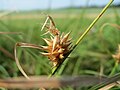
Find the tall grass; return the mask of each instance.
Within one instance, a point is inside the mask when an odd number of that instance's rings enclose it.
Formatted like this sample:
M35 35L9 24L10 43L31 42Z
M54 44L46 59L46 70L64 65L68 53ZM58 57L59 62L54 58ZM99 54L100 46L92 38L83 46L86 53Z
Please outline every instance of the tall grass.
M66 75L82 75L80 74L87 75L93 75L97 76L99 75L104 76L108 76L111 72L114 66L115 61L112 57L112 54L115 54L117 48L120 43L120 30L111 26L106 26L104 27L102 32L102 36L100 36L100 32L99 31L104 24L107 23L117 24L118 25L120 23L119 14L115 14L120 12L116 11L115 13L112 8L101 19L93 28L93 29L84 40L79 48L79 45L76 50L72 52L74 53L68 59L69 62L65 65L62 70L58 72L59 74ZM28 15L31 14L31 18L17 17L17 14L13 14L5 17L0 20L0 31L4 32L7 31L13 31L20 32L23 34L21 35L0 35L0 48L3 48L13 55L13 48L15 43L18 42L26 42L36 44L40 44L44 45L45 44L41 38L42 33L40 32L41 27L40 23L43 23L45 18L44 18L40 16L32 17L32 12L28 14L26 13L20 13L26 16L30 16ZM87 9L85 16L80 18L79 15L82 14L78 11L76 10L71 14L74 16L65 17L64 14L67 16L69 13L67 14L64 10L59 11L57 15L53 15L55 14L53 13L58 11L53 11L50 15L54 18L55 16L55 21L58 29L62 31L60 32L65 32L72 31L71 33L71 37L73 37L73 42L75 42L80 34L82 34L83 30L93 21L93 16L92 18L88 17L90 14L96 14L99 10L100 9L94 10ZM50 63L46 58L41 55L40 54L38 50L18 48L18 57L20 58L20 62L23 68L27 73L29 75L49 75L51 70ZM15 77L21 76L21 74L17 68L14 59L10 58L8 55L1 51L0 52L0 78ZM112 73L112 75L119 73L120 69L118 68L120 67L118 64L117 70ZM109 18L105 16L109 16L109 14L113 14ZM69 89L72 90L72 88L68 87ZM41 12L37 12L38 14ZM59 15L60 13L61 17Z

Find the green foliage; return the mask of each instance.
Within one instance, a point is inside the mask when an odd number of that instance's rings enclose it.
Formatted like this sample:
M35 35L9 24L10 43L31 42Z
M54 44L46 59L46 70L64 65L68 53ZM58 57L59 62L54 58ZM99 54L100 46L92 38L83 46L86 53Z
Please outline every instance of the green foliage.
M86 75L90 74L91 75L101 75L105 76L109 75L114 67L115 61L112 57L112 54L115 54L118 47L118 44L120 44L120 30L111 26L107 26L103 28L102 32L102 36L101 37L100 29L105 23L109 23L116 24L120 23L120 18L119 14L114 14L113 9L110 9L106 15L102 17L100 21L94 26L90 32L78 47L73 51L71 55L68 59L66 65L62 68L63 70L62 72L58 72L59 74L66 75L82 75L80 74ZM44 33L40 31L41 27L40 23L43 23L45 18L46 17L42 18L32 16L33 13L23 13L19 14L14 14L7 17L1 19L0 22L0 31L3 32L7 32L7 31L11 32L15 31L18 32L22 32L22 34L20 35L15 35L11 34L11 35L0 34L0 48L3 48L13 55L14 55L13 50L14 46L16 42L25 42L40 45L40 44L44 45L46 43L42 40L42 36L40 36ZM62 11L58 11L58 15L54 15L55 11L51 12L51 16L52 16L56 24L56 27L61 31L66 33L70 31L71 31L71 35L73 43L74 45L78 38L84 31L94 19L93 16L96 15L97 10L92 10L92 12L87 9L81 17L81 12L77 11L68 12ZM21 64L24 70L26 71L28 75L49 75L51 72L51 64L48 59L41 55L40 56L40 51L32 49L26 48L18 48L18 53L17 53ZM21 74L18 69L13 59L8 56L7 54L2 51L0 51L0 78L12 77L16 77L21 76ZM120 71L119 64L116 71L114 71L113 75L119 72ZM31 14L31 18L28 18L29 14ZM17 15L21 16L22 17L17 17ZM69 86L69 90L73 90L70 88ZM94 15L90 17L89 15ZM110 13L111 15L108 14Z

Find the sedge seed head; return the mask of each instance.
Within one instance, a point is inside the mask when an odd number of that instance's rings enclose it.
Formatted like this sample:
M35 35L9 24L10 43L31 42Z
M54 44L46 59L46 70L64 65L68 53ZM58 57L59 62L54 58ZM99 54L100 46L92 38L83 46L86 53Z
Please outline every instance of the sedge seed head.
M42 31L44 27L47 28L47 32L43 35L45 35L49 33L50 34L50 38L43 38L43 39L46 43L48 45L44 46L41 46L44 52L41 52L41 54L49 58L49 60L53 62L53 66L57 66L58 65L62 62L63 62L64 59L68 54L71 50L71 39L69 38L70 34L71 33L63 34L65 33L60 33L60 32L55 26L55 24L52 18L53 17L48 16L42 28ZM47 23L46 25L47 21L49 21L48 25Z
M70 52L71 48L70 49L71 41L69 38L70 33L68 33L62 36L58 35L53 36L53 39L42 39L46 42L47 46L42 46L43 50L47 53L42 52L44 53L40 53L43 55L48 57L50 61L54 62L53 63L53 67L54 66L60 65L58 64L64 59L65 55L66 55Z

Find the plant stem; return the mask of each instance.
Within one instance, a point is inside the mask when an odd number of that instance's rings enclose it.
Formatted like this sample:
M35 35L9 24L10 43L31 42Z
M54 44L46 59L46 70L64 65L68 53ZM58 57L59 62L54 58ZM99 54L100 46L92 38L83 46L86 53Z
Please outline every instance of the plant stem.
M101 12L90 25L81 36L80 36L75 45L75 47L80 43L85 36L91 29L100 18L103 14L108 8L114 0L110 0L110 2L105 6Z
M52 73L51 72L50 77L55 74L58 69L65 60L70 54L75 48L82 40L85 36L91 29L100 18L103 14L108 8L114 0L110 0L110 2L105 6L101 12L90 25L85 31L79 38L75 44L73 48L67 56L66 58L64 58L63 62L58 66L53 68Z
M108 78L109 79L105 81L100 83L100 84L95 85L89 89L87 90L98 90L98 89L110 84L118 81L119 79L120 81L120 73L117 74L113 76Z
M118 63L120 62L116 61L114 66L110 74L108 75L111 76L115 73L115 72L118 66Z

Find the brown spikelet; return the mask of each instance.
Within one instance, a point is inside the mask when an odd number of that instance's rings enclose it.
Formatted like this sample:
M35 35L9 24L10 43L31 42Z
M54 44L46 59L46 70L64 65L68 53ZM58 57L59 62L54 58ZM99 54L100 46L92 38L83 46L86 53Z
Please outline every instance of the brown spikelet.
M69 38L69 34L71 33L66 33L68 34L63 35L65 34L61 34L64 36L56 35L50 40L46 39L43 40L46 42L47 46L42 46L44 51L46 51L46 53L41 53L42 55L47 56L50 60L51 61L53 62L53 66L55 66L59 65L59 64L63 58L64 58L67 53L69 53L70 49L71 50L70 46L71 44L71 40Z
M41 54L48 57L50 61L54 62L53 63L53 66L56 66L60 64L60 61L61 63L63 58L64 60L65 55L70 52L71 48L70 47L71 43L71 39L69 39L69 37L70 33L64 34L63 32L60 36L60 33L54 34L53 32L49 32L53 35L50 36L50 39L44 39L45 43L46 41L47 46L42 46L42 47L45 52L46 53L42 52ZM58 32L57 30L56 32ZM55 32L55 29L54 30Z
M43 38L44 41L50 46L52 46L52 42L53 44L52 40Z
M71 33L68 33L62 37L61 40L61 44L67 42L68 38L70 34Z
M71 50L71 38L69 38L70 34L70 32L66 34L62 33L61 35L60 32L55 26L55 24L52 18L53 17L48 16L42 28L43 31L44 27L48 29L45 31L47 31L44 35L48 34L48 33L50 34L50 38L49 39L43 38L43 39L46 43L48 45L44 46L40 46L44 49L41 49L45 52L41 52L41 54L48 57L50 61L54 62L53 63L53 66L56 66L60 64L66 56ZM49 22L49 23L46 22L50 21Z

